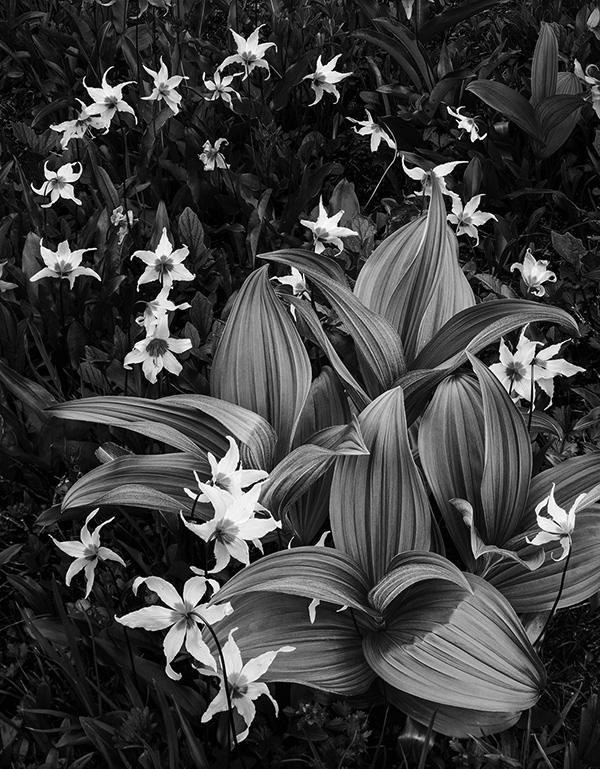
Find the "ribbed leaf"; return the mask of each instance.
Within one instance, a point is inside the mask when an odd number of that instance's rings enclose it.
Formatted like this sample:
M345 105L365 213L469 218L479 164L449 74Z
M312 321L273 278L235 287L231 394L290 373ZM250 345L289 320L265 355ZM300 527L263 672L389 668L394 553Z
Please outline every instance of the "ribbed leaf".
M562 115L562 121L554 123L554 115L550 114L542 116L541 111L546 106L541 103L538 107L538 120L545 130L545 144L541 152L541 158L548 158L561 147L568 139L576 126L581 114L581 106L572 110L573 102L570 106L563 102L560 95L574 96L582 92L583 86L578 77L572 72L559 72L557 82L557 94L555 101L555 106L563 107L556 112ZM581 104L582 96L577 97ZM548 119L548 125L544 121ZM556 104L559 99L562 101Z
M533 108L525 97L502 83L489 80L482 79L471 82L466 88L477 96L490 107L504 115L532 137L538 141L542 139Z
M511 561L499 561L486 571L485 579L495 586L510 602L517 612L526 613L551 610L557 596L566 562L553 560L550 553L563 552L557 541L542 546L546 554L545 562L540 568L532 572ZM600 551L600 504L578 511L572 536L572 547L563 590L558 607L562 608L580 603L600 590L600 569L598 565L598 555ZM542 548L526 543L526 537L532 538L540 531L536 526L512 539L507 545L522 557L530 557Z
M394 388L375 400L358 417L365 443L370 452L370 456L346 456L337 460L331 489L330 510L331 527L336 547L348 554L359 564L373 585L382 577L393 557L398 553L409 550L428 550L430 543L431 512L427 494L411 453L407 432L402 389Z
M426 88L430 91L434 88L435 79L427 53L413 33L410 29L401 23L395 20L387 18L379 18L375 20L375 25L379 28L390 34L397 40L400 45L408 54L417 67L424 81Z
M177 513L181 510L190 512L194 501L183 492L185 486L195 491L197 486L193 473L197 472L203 481L211 477L211 470L207 460L194 454L174 453L158 455L130 455L117 458L95 468L81 478L69 489L62 502L62 512L77 508L95 507L104 504L118 504L143 507ZM207 519L215 514L209 506L197 505L195 511L199 517Z
M558 324L577 336L579 332L577 325L570 315L559 308L519 299L502 299L476 305L460 312L447 322L421 351L414 362L412 367L416 369L430 369L444 364L456 367L467 361L466 351L476 354L508 333L531 322L546 322Z
M523 418L498 378L478 359L468 354L469 359L478 378L482 394L485 426L485 452L483 473L481 479L481 501L483 516L481 520L475 513L475 524L485 543L501 546L511 537L518 532L520 520L527 498L532 469L532 456L529 435Z
M356 563L349 557L333 548L307 546L284 550L263 557L232 577L213 599L212 603L220 603L255 592L283 593L289 596L300 596L311 599L317 599L342 606L346 605L372 616L378 615L368 604L367 595L369 587L367 577Z
M386 318L397 330L402 341L409 366L420 350L448 320L461 310L474 305L475 298L458 263L458 251L456 237L446 223L446 209L438 183L434 180L428 214L405 225L384 240L374 251L361 270L354 289L355 294L363 304Z
M244 662L285 645L295 646L295 651L278 655L265 673L261 676L261 680L295 682L341 695L355 695L367 690L375 678L362 653L361 639L349 610L338 612L339 607L323 603L317 607L315 624L310 623L308 610L309 602L306 598L270 593L260 593L232 598L234 612L213 626L222 647L227 639L229 631L236 627L240 629L234 635ZM217 651L212 636L206 630L203 637L216 657Z
M393 704L416 721L426 726L433 722L433 727L436 732L454 737L462 738L492 734L506 730L516 723L521 715L521 710L514 713L485 712L463 708L454 708L407 694L386 685L386 695Z
M405 365L402 344L398 335L389 322L376 313L366 308L348 288L331 278L327 270L320 265L321 257L299 250L292 249L261 254L259 258L295 267L312 280L325 296L343 323L344 329L353 339L361 366L361 370L370 395L374 397L389 388L405 370Z
M451 707L502 713L513 712L531 707L537 701L545 682L544 668L534 651L516 614L504 597L483 579L467 573L473 592L469 593L453 584L437 581L434 588L426 582L418 583L399 601L394 603L395 613L386 618L386 628L378 633L368 633L364 640L365 657L372 669L389 684L403 692Z
M409 553L402 553L394 557L387 572L377 584L369 593L369 603L384 615L389 608L391 603L412 586L420 582L434 580L449 582L460 587L468 593L473 593L472 589L464 574L460 570L444 557L435 553L414 551Z
M215 353L211 374L211 388L216 397L244 407L260 415L274 427L278 437L275 457L279 459L288 453L295 427L308 393L311 380L310 362L293 320L273 291L268 276L268 267L264 266L250 275L240 290Z
M552 27L546 22L542 22L532 61L531 82L531 104L535 107L544 99L555 95L557 87L558 63L558 43ZM544 122L538 123L544 128Z
M220 458L228 449L227 434L243 443L242 454L248 466L267 470L271 467L275 438L273 428L258 414L219 399L201 395L177 395L153 400L122 396L92 397L61 404L47 410L62 418L112 425L150 436L184 451L190 451L202 459L208 450Z
M473 0L456 6L447 8L442 12L436 14L419 28L419 38L421 43L425 44L434 37L452 28L463 21L477 15L490 8L508 0Z
M483 518L481 503L481 480L483 473L485 446L485 429L481 391L478 383L471 375L457 374L449 377L439 384L419 426L418 443L420 461L426 477L444 521L465 565L472 570L475 563L471 548L469 531L458 512L449 501L455 497L468 500L477 512L477 519Z
M425 87L421 78L409 54L399 46L397 41L394 37L378 32L359 30L353 33L354 37L364 40L376 47L380 48L387 53L399 64L401 68L411 81L414 87L417 91L422 92Z

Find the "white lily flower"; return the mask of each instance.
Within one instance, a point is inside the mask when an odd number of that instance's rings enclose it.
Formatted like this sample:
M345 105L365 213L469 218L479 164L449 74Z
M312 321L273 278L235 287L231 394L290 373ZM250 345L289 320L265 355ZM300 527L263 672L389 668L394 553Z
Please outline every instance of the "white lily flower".
M199 489L208 499L214 507L215 514L212 520L201 524L192 523L181 517L187 528L206 542L214 541L216 563L211 573L221 572L232 558L249 566L249 549L246 541L250 541L262 552L261 537L282 526L281 521L276 520L270 516L266 518L258 518L254 516L263 484L257 483L247 492L236 497L221 488L198 482Z
M177 305L167 298L170 291L170 286L164 286L154 300L147 303L146 308L143 315L136 318L136 323L145 328L146 336L151 336L154 332L160 319L170 311L189 309L192 306L186 302Z
M422 193L426 195L431 195L431 177L435 176L439 183L442 194L447 195L454 199L460 199L458 195L447 188L444 176L449 174L459 165L468 163L465 161L455 161L441 164L433 168L428 172L418 166L411 168L407 168L404 157L402 155L402 165L405 172L409 177L422 183Z
M169 337L169 331L167 315L166 314L159 318L152 335L148 336L135 344L133 350L128 353L124 360L123 365L124 369L130 369L132 365L141 363L144 374L147 380L154 384L157 380L157 376L164 368L177 376L182 372L182 366L175 357L174 353L181 354L192 347L191 339L181 339Z
M263 24L256 28L246 40L232 29L230 31L234 38L237 46L237 53L229 56L222 62L218 69L220 70L232 64L236 63L241 64L244 68L244 73L243 80L247 79L250 73L257 67L266 69L268 78L270 75L270 68L268 62L264 59L264 55L271 46L276 48L276 44L272 42L264 43L259 43L259 30L265 25Z
M134 212L130 209L127 210L127 216L124 212L124 207L121 205L114 209L113 210L110 219L112 225L118 228L118 245L121 245L127 234L130 227L138 220L134 218Z
M287 276L276 277L272 279L277 281L282 285L287 285L291 287L294 296L310 298L310 293L306 284L304 275L294 267L291 267L291 274Z
M479 194L470 199L464 206L459 198L453 197L452 202L452 213L447 214L448 221L457 226L456 235L466 234L474 238L477 246L479 241L478 227L484 224L491 219L497 220L496 216L490 213L477 211L483 195Z
M65 580L65 585L70 586L73 577L84 569L86 580L86 589L85 598L87 599L93 586L96 567L99 561L111 560L126 566L122 558L112 550L100 545L100 532L103 526L113 521L114 517L109 519L97 526L94 532L90 532L88 527L91 520L98 512L99 507L88 515L81 530L79 541L58 542L52 535L51 538L59 549L75 559L68 569Z
M86 275L100 280L100 276L90 268L80 267L83 255L86 251L97 250L94 248L83 249L72 251L69 249L68 241L64 241L59 244L56 252L43 246L43 238L40 242L40 252L43 260L46 266L30 278L30 281L37 281L45 277L58 278L64 278L68 280L72 290L76 278L80 276Z
M61 144L62 150L66 149L71 140L83 138L91 129L101 130L106 128L104 121L100 118L89 113L86 106L82 100L77 99L81 105L82 109L74 120L66 121L59 124L50 125L50 128L56 132L62 133Z
M73 182L78 181L84 171L80 162L63 164L57 171L48 171L48 160L44 164L44 173L46 180L39 189L31 185L33 191L40 195L46 196L50 194L50 203L40 205L43 208L49 208L60 198L72 200L78 205L82 205L82 201L75 197ZM79 171L74 170L75 165L79 165Z
M326 64L322 64L322 55L318 56L315 72L304 77L303 80L308 80L315 93L315 100L308 106L313 106L321 100L325 92L330 93L335 96L335 104L340 100L340 94L336 87L336 84L353 75L353 72L345 73L336 72L334 68L341 54L337 54L331 61Z
M599 73L598 67L593 64L587 66L584 74L582 67L578 60L574 59L574 72L577 77L584 82L591 85L590 92L585 98L590 101L597 116L600 117L600 79L591 73Z
M200 627L207 623L212 625L233 612L230 602L209 606L201 604L209 584L215 593L219 588L217 581L198 576L188 579L183 588L183 597L179 594L171 584L162 578L152 576L145 578L137 577L133 584L133 591L136 595L141 584L156 593L166 606L154 606L143 608L120 617L115 617L116 621L127 627L138 628L154 631L170 628L164 639L163 646L166 659L165 673L173 680L179 680L182 676L173 670L171 664L184 645L193 658L207 667L209 671L216 671L216 663L202 637Z
M351 235L358 235L357 232L345 227L337 226L345 210L341 210L329 218L327 212L323 204L322 197L320 197L319 204L319 213L316 221L301 220L300 223L312 231L314 242L314 251L317 253L322 253L327 245L333 244L339 251L343 251L343 247L342 237L347 237Z
M233 109L232 98L234 96L241 101L241 96L231 85L236 77L242 73L235 73L234 75L222 77L220 72L216 69L212 80L206 78L206 73L202 75L205 87L209 90L209 95L202 97L206 100L213 101L220 99L227 104L230 109Z
M83 78L83 84L94 103L85 108L89 115L98 115L103 122L103 126L107 129L117 111L131 113L134 117L135 123L137 120L133 108L123 100L122 91L124 87L136 81L127 81L115 86L109 86L107 80L107 75L113 67L109 67L103 75L101 88L89 87Z
M160 101L164 100L166 104L175 115L179 113L182 96L174 90L181 84L182 80L190 79L186 76L175 75L169 78L167 67L161 56L160 61L160 67L157 72L143 65L144 69L150 74L154 81L154 87L150 95L145 97L140 97L144 100Z
M560 349L565 342L563 342L537 351L533 360L533 375L536 383L548 396L550 400L548 406L551 405L554 392L554 378L559 375L569 377L581 372L585 372L586 369L570 363L564 359L553 359L560 351Z
M223 144L227 145L228 141L224 138L218 138L213 146L208 139L203 146L203 153L199 154L199 159L202 161L205 171L212 171L216 168L229 169L230 167L220 150L220 149Z
M541 297L547 293L542 283L549 282L556 282L557 278L555 273L547 269L549 262L546 260L536 260L530 248L528 248L525 255L523 264L517 263L513 263L510 268L511 272L515 270L520 271L523 282L531 293Z
M558 541L562 549L562 554L557 558L552 554L553 560L560 561L567 557L572 544L572 534L574 530L576 512L582 501L587 495L582 493L576 499L568 512L557 505L554 495L555 486L553 482L550 494L541 502L535 508L537 524L542 531L532 539L527 536L526 541L530 544L538 546L553 541ZM542 514L543 508L546 508L546 513Z
M211 452L206 452L212 473L210 485L226 491L235 499L243 496L243 489L265 480L268 476L267 472L263 470L242 469L238 447L236 442L232 436L227 436L230 448L222 459L218 461ZM202 502L211 501L206 496L185 488L185 493L193 499ZM199 486L202 484L197 473L194 470L194 475Z
M165 227L155 251L138 250L132 254L132 258L137 256L148 266L138 280L138 290L140 285L158 280L165 286L171 287L174 281L192 281L195 276L182 263L189 254L189 249L185 245L181 248L174 251Z
M461 114L459 110L466 109L463 107L459 107L455 110L448 106L447 107L447 112L458 121L458 128L469 133L471 143L472 142L485 139L488 133L480 134L475 118L471 118Z
M371 152L376 152L382 140L387 143L391 149L396 150L396 141L390 134L386 128L376 123L369 111L365 109L367 116L367 121L361 121L351 118L346 118L350 121L358 125L362 126L360 129L354 128L355 132L363 136L370 136L370 148Z
M247 728L236 736L237 742L241 742L247 737L256 712L254 702L261 695L267 696L273 704L276 716L278 712L278 705L264 682L259 682L260 677L266 672L278 654L296 651L294 646L284 646L277 650L264 653L244 664L238 647L232 635L238 628L233 628L230 632L227 640L222 649L225 671L219 658L219 671L199 668L199 673L216 676L220 679L221 688L200 719L202 723L208 722L215 714L229 710L229 700L246 724Z

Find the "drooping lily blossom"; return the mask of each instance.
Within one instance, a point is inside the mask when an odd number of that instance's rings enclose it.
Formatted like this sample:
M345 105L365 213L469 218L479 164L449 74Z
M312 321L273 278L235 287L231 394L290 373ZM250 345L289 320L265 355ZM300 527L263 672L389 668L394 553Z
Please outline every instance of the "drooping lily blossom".
M344 214L344 210L339 211L329 218L321 197L319 201L319 213L316 221L302 220L300 223L312 231L314 242L314 251L317 253L322 253L328 245L334 245L339 251L343 250L343 242L340 238L358 234L357 232L346 227L339 227L338 223Z
M192 347L192 341L188 339L181 339L170 337L167 314L163 314L158 320L152 334L135 344L133 350L128 353L124 360L123 365L124 369L130 369L132 365L141 363L143 372L147 380L154 384L157 380L157 376L164 368L177 376L182 372L182 365L174 356L186 351Z
M71 200L78 205L82 205L82 201L75 197L73 182L78 181L84 171L80 162L63 164L57 171L52 171L48 169L48 160L44 165L44 174L46 180L39 189L31 185L33 191L40 195L46 196L50 195L50 203L40 205L43 208L48 208L61 198ZM79 171L75 170L75 165L79 166Z
M365 110L367 115L367 120L361 121L349 117L348 120L362 127L360 129L354 128L355 132L363 136L370 136L370 151L375 153L378 149L382 140L392 149L396 150L396 141L386 128L375 122L369 110Z
M245 80L255 68L262 68L267 70L267 77L270 73L269 63L264 59L264 55L271 46L276 48L276 44L272 42L264 43L259 43L259 30L265 25L259 25L246 40L232 29L230 31L234 38L237 48L237 53L229 56L223 61L219 67L220 70L232 64L239 64L244 67L244 73L243 80Z
M92 248L71 251L67 240L59 244L56 252L43 246L43 238L40 242L40 251L45 267L31 277L30 281L37 281L43 278L48 277L68 280L72 289L76 278L80 276L89 276L100 280L100 276L90 268L80 267L84 253L97 250Z
M452 212L447 215L448 221L457 226L456 235L466 234L475 239L476 246L479 242L479 238L478 227L484 224L491 219L497 220L495 215L477 210L480 204L483 195L479 194L470 199L464 206L461 199L457 197L453 197L452 202Z
M122 92L124 87L135 82L133 81L127 81L115 86L109 86L107 80L108 74L113 67L109 67L103 75L101 87L91 87L87 85L84 78L83 83L89 95L93 99L93 104L86 107L87 113L92 116L96 115L103 121L104 127L108 127L117 112L125 112L133 115L135 121L137 121L133 108L124 101Z
M458 129L462 129L469 134L470 140L472 142L485 139L488 133L480 134L477 123L475 119L461 114L461 110L466 109L463 107L459 107L455 110L448 106L447 109L448 113L458 121Z
M167 67L161 57L159 70L155 71L143 65L144 69L150 74L154 82L154 87L150 95L141 98L145 100L158 101L164 101L174 114L178 114L180 107L182 96L175 89L180 85L183 80L190 79L186 76L175 75L169 78Z
M332 94L335 98L336 103L340 100L340 94L336 85L353 74L352 72L346 73L335 72L335 65L342 54L338 54L330 61L326 64L322 64L322 55L318 57L315 71L302 79L309 80L311 88L315 91L315 100L308 106L313 106L321 100L325 92Z
M511 272L518 270L521 274L523 282L530 292L540 297L545 295L546 291L543 285L546 282L556 282L557 278L555 273L547 269L549 262L546 260L536 260L530 248L528 248L525 254L523 264L517 263L513 263L510 268Z
M568 512L557 504L554 495L555 485L553 482L550 494L544 500L537 505L535 509L537 524L541 530L535 537L526 539L528 543L534 545L542 545L556 540L562 549L561 553L558 558L552 553L553 560L560 561L566 558L570 550L572 542L572 536L575 526L575 518L577 510L587 495L582 493L576 499Z

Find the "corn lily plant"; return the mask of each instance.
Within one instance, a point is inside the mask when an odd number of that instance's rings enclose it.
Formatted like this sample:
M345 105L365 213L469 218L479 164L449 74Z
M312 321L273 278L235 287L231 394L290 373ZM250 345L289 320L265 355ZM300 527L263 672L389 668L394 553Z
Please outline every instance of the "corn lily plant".
M150 401L126 397L92 398L51 407L51 414L124 427L170 444L180 453L113 458L75 483L63 499L62 510L78 510L99 502L153 508L214 522L215 513L186 494L196 472L204 495L219 493L214 479L234 439L245 469L268 472L257 499L281 525L281 538L292 545L253 561L233 575L207 605L234 607L214 630L222 648L234 631L242 660L294 645L295 653L274 658L262 680L297 682L339 695L384 696L416 720L451 735L482 734L505 729L538 700L546 675L518 615L552 608L562 576L561 565L543 555L551 544L529 544L538 532L535 511L555 483L555 502L566 509L581 494L567 575L559 606L574 604L600 589L595 554L600 544L594 489L600 462L596 454L572 459L532 477L533 459L526 424L503 385L475 355L528 322L554 322L576 334L576 323L562 310L531 301L507 299L477 304L457 260L457 238L448 225L440 180L432 173L429 211L386 238L367 260L352 291L339 265L323 256L293 249L262 254L262 259L298 270L342 324L356 351L356 361L338 355L310 302L300 296L275 294L266 265L252 272L236 296L213 359L210 395L177 395ZM429 497L433 498L458 557L449 561ZM313 378L306 340L327 360L318 376ZM325 527L332 532L334 547L315 545ZM419 468L412 453L409 430L418 437ZM227 460L227 475L241 471L236 455ZM202 638L215 656L216 640L207 632Z

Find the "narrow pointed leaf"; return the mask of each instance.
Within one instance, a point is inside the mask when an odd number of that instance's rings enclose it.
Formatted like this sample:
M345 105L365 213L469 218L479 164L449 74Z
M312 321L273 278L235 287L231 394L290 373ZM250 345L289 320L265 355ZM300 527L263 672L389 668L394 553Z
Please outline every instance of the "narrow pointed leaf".
M516 614L504 597L483 579L467 573L473 593L446 582L436 582L434 591L426 581L415 585L403 600L394 603L394 615L387 617L385 630L364 636L364 649L367 662L387 683L403 692L451 707L503 713L523 710L535 704L545 684L544 668L534 651Z
M361 413L358 418L369 456L345 456L337 460L331 489L330 512L332 531L336 547L348 554L359 564L374 584L382 577L394 556L406 550L428 550L430 545L431 511L426 491L411 453L407 432L402 388L395 388L380 396Z
M327 270L320 265L320 257L300 250L284 250L259 255L262 260L273 261L295 267L309 278L322 292L343 323L344 328L354 341L362 372L370 395L374 397L393 385L406 368L401 340L389 322L376 313L364 306L350 290L330 277Z
M523 418L497 377L478 359L468 353L469 359L478 378L482 394L485 430L485 446L484 465L481 481L481 506L483 518L475 517L475 523L485 543L501 546L518 531L521 517L527 499L532 469L532 455L528 431Z
M466 350L474 355L497 341L506 334L531 322L545 322L554 323L561 326L574 335L580 334L577 325L571 316L561 309L526 300L514 299L503 299L475 305L460 312L447 322L421 351L414 362L412 367L416 369L430 369L444 364L456 367L467 361Z
M465 90L470 91L480 98L483 102L506 117L535 139L542 141L541 133L535 115L533 107L525 97L502 83L483 79L472 81Z
M528 571L517 563L506 561L495 563L486 571L485 578L499 590L519 613L529 613L550 610L554 604L560 587L566 561L555 561L551 554L563 551L556 540L539 547L528 544L525 537L532 539L540 530L535 527L511 540L507 545L522 557L531 557L542 549L546 555L543 565L535 571ZM600 505L593 505L577 512L575 526L572 536L572 546L563 589L558 608L563 608L581 603L600 590L600 570L598 566L598 554L600 550Z
M238 626L239 630L234 636L244 662L285 645L296 647L294 652L278 654L261 680L295 682L341 695L353 695L366 691L375 679L375 675L366 662L362 653L361 638L349 611L337 612L338 607L323 603L317 607L315 624L310 623L308 609L309 601L302 597L269 593L260 593L232 598L233 612L214 626L221 646L226 642L229 631ZM216 644L206 631L203 638L217 656Z
M557 87L558 65L558 43L551 25L546 22L542 22L532 61L531 80L531 103L535 108L544 98L555 96ZM544 126L543 121L538 124Z
M549 157L562 147L571 135L581 115L582 95L583 85L577 76L572 72L559 72L557 82L557 98L562 100L558 103L561 109L557 110L562 116L562 121L554 122L554 114L542 115L541 111L546 108L544 104L538 105L538 120L544 128L545 134L545 144L541 152L541 158ZM561 99L561 95L576 97L580 102L579 108L571 109L575 106L573 102L567 104ZM545 119L552 122L546 125Z
M242 286L229 316L215 355L211 373L211 388L216 397L236 404L259 414L273 426L278 436L276 459L283 457L289 450L295 428L310 387L311 375L309 358L291 317L273 291L268 276L268 266L253 272Z
M186 451L191 441L194 446L194 451L201 459L208 450L217 456L223 456L228 449L227 434L246 445L241 450L247 449L247 458L250 466L260 469L267 469L271 466L275 437L272 427L257 414L219 399L201 395L176 395L154 400L121 396L93 397L65 403L52 407L49 412L62 418L112 425L155 437L157 429L164 425L168 441L160 431L157 439Z

